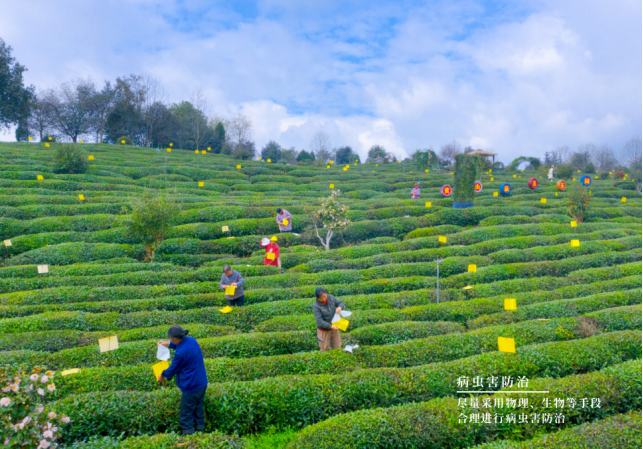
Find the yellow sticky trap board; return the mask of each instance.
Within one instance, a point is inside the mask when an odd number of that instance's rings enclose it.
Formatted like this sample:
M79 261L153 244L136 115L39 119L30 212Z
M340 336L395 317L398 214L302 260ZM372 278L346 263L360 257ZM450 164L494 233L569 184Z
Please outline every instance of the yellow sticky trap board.
M225 225L227 226L222 226L222 232L229 232L229 226Z
M94 160L94 156L93 155L89 155L88 158L88 160Z
M498 196L498 192L493 192L493 196L496 197Z
M499 351L504 352L514 353L516 352L515 347L515 342L514 338L498 337L498 343Z
M327 165L328 170L330 167L330 165Z
M516 310L517 308L516 299L514 298L507 298L505 299L504 300L504 310Z
M200 153L205 154L207 153L206 150L201 150L203 151Z
M463 290L469 290L473 288L472 286L468 285L464 287L463 286Z
M468 272L477 272L477 266L474 264L469 264L468 267Z
M225 314L229 313L233 310L232 307L228 306L226 306L222 309L219 309L219 312Z
M621 200L621 202L626 202L626 197L622 197Z
M74 369L65 370L60 373L62 376L66 376L79 373L80 371L80 369L76 368L72 368Z
M443 243L447 243L447 237L445 236L439 236L439 242Z
M514 173L513 178L516 178L518 176L515 174Z
M169 146L172 147L173 145L173 143L169 143Z
M271 161L271 159L267 159L267 162L270 163Z
M124 144L125 144L126 141L125 140L121 140L121 143Z
M210 151L211 149L211 147L209 147L208 146L207 151Z
M241 169L241 165L237 165L236 167L237 169Z
M353 164L356 166L357 166L357 163Z
M334 162L333 160L330 160L329 163L330 164L332 165Z
M261 157L259 155L258 160L261 160Z
M267 252L269 253L266 253L266 258L269 260L275 260L275 258L276 254L271 252Z
M32 137L30 136L29 135L28 140L32 140Z
M195 154L198 154L200 152L197 150L195 150Z
M577 173L580 173L580 170L577 170Z
M38 265L37 268L39 274L43 274L48 273L48 265Z
M234 286L230 286L225 288L225 294L231 296L233 296L235 293L236 287Z
M347 167L345 167L344 166L343 171L347 171Z
M425 172L427 173L430 171L427 169L425 169Z
M78 141L81 143L84 143L84 141L82 140Z
M44 180L44 177L41 175L37 175L37 180Z
M455 172L450 172L451 175L455 174L453 173Z
M494 178L492 177L490 177L490 181L494 181Z
M524 170L520 170L521 173L525 171Z
M432 207L432 203L430 202L425 202L425 207L427 208Z
M48 140L51 141L52 139L52 137L48 137Z
M198 185L200 187L204 187L204 182L199 182Z
M99 343L100 353L116 350L119 348L118 340L118 336L113 336L104 338L98 340Z
M12 246L12 243L10 239L5 239L7 240L3 240L5 241L3 242L6 247L8 247Z
M169 365L168 361L160 361L152 366L153 371L156 379L161 375L164 370L168 369L170 365Z
M590 196L592 193L591 189L588 193Z
M167 148L167 152L171 152L172 151L171 148Z
M577 222L575 221L571 221L570 223L571 227L577 227Z
M555 192L555 196L557 197L558 196L558 192Z
M288 219L284 219L282 222L284 226L287 226L289 224L289 220Z
M376 164L376 167L378 167L378 164Z
M541 321L545 321L543 322L551 321L551 319L546 319L540 318L536 320Z
M331 189L335 188L334 187L334 184L330 184L329 187Z
M579 247L580 245L580 243L578 239L572 239L570 243L571 243L571 247Z
M338 327L341 331L346 332L347 329L349 324L349 321L343 318L340 319L340 320L332 324Z
M45 143L45 147L50 147L49 143Z
M84 194L79 194L79 200L85 200Z
M576 181L576 178L573 178L573 181Z
M595 179L598 179L600 177L596 176L595 175Z
M546 204L547 200L546 198L541 198L540 202L543 204Z

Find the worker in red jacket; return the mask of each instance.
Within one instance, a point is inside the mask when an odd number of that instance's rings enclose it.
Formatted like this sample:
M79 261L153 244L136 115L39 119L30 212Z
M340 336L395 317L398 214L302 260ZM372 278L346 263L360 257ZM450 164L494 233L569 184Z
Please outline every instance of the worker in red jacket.
M281 268L280 253L280 249L277 243L277 237L273 236L269 241L266 237L262 239L261 244L266 250L266 256L264 260L264 265L269 265L276 266Z

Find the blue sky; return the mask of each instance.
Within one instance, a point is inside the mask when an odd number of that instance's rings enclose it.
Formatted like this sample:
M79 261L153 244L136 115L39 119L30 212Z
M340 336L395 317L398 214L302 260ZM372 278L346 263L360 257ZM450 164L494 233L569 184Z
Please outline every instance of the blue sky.
M618 153L627 139L641 136L641 2L632 0L596 1L376 1L327 1L263 0L259 1L85 0L0 0L0 37L14 47L14 54L28 69L26 80L43 89L74 78L91 77L98 83L133 73L150 73L164 84L170 101L186 100L197 85L206 92L212 114L229 115L241 111L254 121L254 137L259 148L272 138L285 147L307 148L313 134L321 129L330 134L333 146L350 145L363 155L372 144L380 144L400 156L428 146L436 150L454 139L461 145L494 150L505 163L520 155L540 156L562 144L575 148L584 143L608 144Z

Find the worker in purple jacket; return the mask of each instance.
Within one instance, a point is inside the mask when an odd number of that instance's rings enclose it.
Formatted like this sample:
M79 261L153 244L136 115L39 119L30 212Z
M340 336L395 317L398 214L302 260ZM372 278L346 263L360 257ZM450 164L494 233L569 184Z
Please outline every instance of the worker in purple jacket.
M415 183L414 187L411 191L412 199L419 199L420 191L418 183Z
M277 211L276 221L279 226L280 231L283 233L292 231L292 215L288 211L284 209L278 208Z

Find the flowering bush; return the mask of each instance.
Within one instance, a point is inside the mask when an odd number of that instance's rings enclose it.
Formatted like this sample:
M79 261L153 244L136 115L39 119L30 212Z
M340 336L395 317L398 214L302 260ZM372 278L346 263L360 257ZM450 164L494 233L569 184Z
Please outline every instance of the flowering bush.
M313 211L309 214L317 237L324 247L326 251L330 251L330 242L335 232L340 232L348 227L352 223L347 217L349 207L338 202L338 196L341 194L339 190L333 190L329 197L321 200L321 208ZM320 237L318 225L326 229L325 238Z
M70 417L59 415L53 411L45 412L43 404L47 395L55 391L55 385L53 381L54 372L48 371L43 374L40 369L36 368L29 374L7 367L0 369L0 384L2 388L0 395L0 434L4 440L0 443L9 448L41 449L54 448L58 446L55 442L60 433L62 425L66 424L70 421Z

